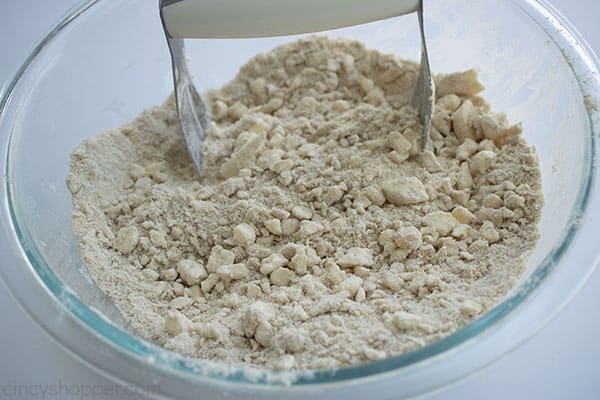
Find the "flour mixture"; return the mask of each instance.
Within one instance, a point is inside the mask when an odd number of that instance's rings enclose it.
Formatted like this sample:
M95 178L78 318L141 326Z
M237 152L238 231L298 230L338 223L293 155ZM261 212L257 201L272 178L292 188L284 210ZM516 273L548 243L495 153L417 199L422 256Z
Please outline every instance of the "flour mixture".
M514 286L537 239L537 225L542 205L540 170L535 152L521 137L520 125L509 125L505 116L494 112L478 94L483 89L475 71L436 76L437 96L430 147L422 152L421 127L410 101L419 65L371 50L356 42L314 37L284 45L250 60L231 83L206 95L215 117L204 145L205 174L199 178L182 142L173 100L144 112L131 123L83 141L73 153L68 185L73 195L73 220L85 264L100 288L109 295L140 337L182 354L237 365L250 365L282 370L334 368L377 360L421 347L457 330L495 305Z

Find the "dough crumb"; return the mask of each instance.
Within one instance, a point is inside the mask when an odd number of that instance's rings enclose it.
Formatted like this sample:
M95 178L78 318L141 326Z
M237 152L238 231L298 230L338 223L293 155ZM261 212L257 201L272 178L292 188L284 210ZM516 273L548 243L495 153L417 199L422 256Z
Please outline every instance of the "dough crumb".
M535 151L521 138L521 126L509 124L505 115L493 112L479 94L483 89L475 70L436 76L437 94L430 145L422 150L421 127L411 100L419 65L365 47L358 42L317 36L290 42L251 59L231 82L204 95L214 115L203 145L204 172L199 177L182 141L173 98L144 112L127 125L84 140L72 157L68 182L73 194L74 226L88 270L100 288L111 297L137 334L172 351L233 366L248 365L281 371L347 367L411 351L455 332L496 305L517 281L538 238L537 225L543 203L539 165Z

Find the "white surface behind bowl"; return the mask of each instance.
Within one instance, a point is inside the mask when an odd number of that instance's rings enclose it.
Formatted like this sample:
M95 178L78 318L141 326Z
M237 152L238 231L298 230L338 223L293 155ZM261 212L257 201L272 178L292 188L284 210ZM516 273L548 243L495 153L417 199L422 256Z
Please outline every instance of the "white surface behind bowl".
M600 334L600 322L595 316L599 307L600 273L596 272L586 287L559 317L529 342L482 372L440 393L426 397L427 399L478 398L492 399L519 398L533 399L596 398L600 397L600 383L596 377L600 368L600 344L596 339ZM0 398L19 398L10 394L12 384L40 385L64 383L68 385L101 385L110 383L91 372L71 358L34 326L2 288L0 292L0 307L5 323L0 335ZM3 56L0 60L0 88L4 87L33 45L76 0L55 0L48 2L23 0L0 5L0 14L5 22L0 26L0 46ZM592 0L572 2L565 0L552 1L583 34L596 50L600 54L600 27L595 26L596 17L600 12L600 4ZM97 396L93 398L114 398L110 396ZM502 109L503 105L495 104L497 109ZM68 398L66 395L53 398Z

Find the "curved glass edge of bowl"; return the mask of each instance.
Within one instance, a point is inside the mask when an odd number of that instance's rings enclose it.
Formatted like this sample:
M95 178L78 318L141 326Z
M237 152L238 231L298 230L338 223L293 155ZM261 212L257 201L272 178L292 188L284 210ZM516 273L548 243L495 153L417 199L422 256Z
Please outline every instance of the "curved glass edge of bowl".
M589 205L596 169L594 162L596 141L594 132L600 124L600 112L591 106L588 110L592 131L588 141L589 145L585 155L584 183L580 189L561 243L541 263L515 293L481 317L448 336L416 350L376 362L340 369L290 372L277 372L254 368L252 374L248 375L248 368L232 368L226 373L215 363L179 355L148 342L116 327L102 316L85 306L58 278L43 260L26 229L22 229L15 211L15 198L10 182L10 148L13 131L9 133L4 167L6 172L4 189L11 223L20 246L41 283L65 309L94 334L99 335L113 347L119 350L124 349L132 356L136 356L172 372L181 372L190 377L208 378L232 383L277 385L283 382L295 385L306 385L323 384L354 380L405 368L440 355L485 331L513 311L533 293L553 270L574 239L581 217ZM596 70L600 64L587 44L559 13L544 1L528 0L523 1L513 0L537 24L546 32L567 59L584 95L600 91L600 79L597 74L590 76L590 71ZM0 98L0 115L4 111L12 93L21 78L35 58L54 37L73 20L99 2L99 0L89 0L82 3L72 11L43 38L19 70Z

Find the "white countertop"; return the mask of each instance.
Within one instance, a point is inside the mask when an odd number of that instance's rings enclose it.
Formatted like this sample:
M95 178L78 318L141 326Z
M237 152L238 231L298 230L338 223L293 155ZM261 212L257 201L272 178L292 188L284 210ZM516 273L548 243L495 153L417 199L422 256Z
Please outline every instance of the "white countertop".
M600 270L597 270L582 290L556 318L531 340L478 373L454 385L424 397L428 400L457 399L600 399ZM30 397L12 396L14 385L33 385L60 384L71 389L71 395L44 397L55 399L107 399L116 397L107 395L81 396L75 393L84 387L109 387L104 393L110 393L114 384L77 361L56 344L29 319L0 283L0 313L5 321L0 329L0 399L43 398L39 392L33 391ZM63 15L78 0L30 0L8 1L0 1L0 51L0 88L4 88L33 46L57 19ZM589 42L600 55L600 3L596 0L551 0L550 2L564 14ZM142 397L121 391L123 399L137 399Z

